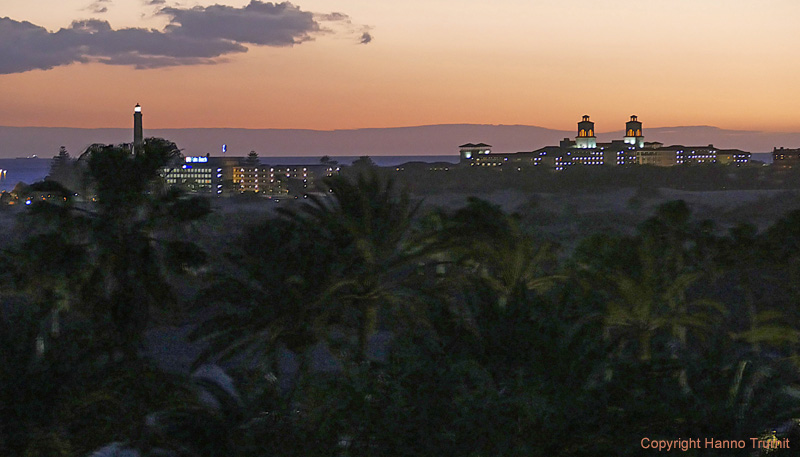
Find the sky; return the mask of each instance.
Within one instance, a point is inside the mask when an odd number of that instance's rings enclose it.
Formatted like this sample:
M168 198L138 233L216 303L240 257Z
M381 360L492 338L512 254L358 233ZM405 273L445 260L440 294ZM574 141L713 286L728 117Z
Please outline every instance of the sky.
M729 129L800 132L800 62L798 58L800 3L796 0L401 0L298 0L292 3L273 3L251 0L181 1L163 0L2 0L0 4L0 126L129 127L134 104L142 104L146 128L180 128L201 127L345 129L463 123L532 125L572 131L582 115L590 114L598 132L621 130L632 113L648 127L711 125Z

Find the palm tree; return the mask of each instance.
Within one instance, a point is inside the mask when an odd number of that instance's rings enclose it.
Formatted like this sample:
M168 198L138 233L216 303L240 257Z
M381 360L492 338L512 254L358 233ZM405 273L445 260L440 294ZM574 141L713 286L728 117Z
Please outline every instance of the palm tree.
M358 176L354 182L342 177L325 179L330 196L313 195L297 207L282 208L278 219L269 221L258 230L259 236L248 237L241 250L237 250L236 258L249 276L240 282L239 292L245 299L245 306L204 324L194 336L211 342L208 354L233 355L257 347L268 350L279 343L287 344L290 349L302 350L319 341L325 340L334 328L355 334L354 360L367 360L369 338L377 331L382 316L393 315L407 321L418 317L420 286L417 275L418 265L431 255L431 240L411 229L420 204L413 202L407 192L397 192L392 181L385 181L373 174Z
M510 298L516 294L527 291L543 293L550 289L562 276L554 275L547 272L547 268L555 264L555 251L554 246L548 243L538 244L529 236L522 234L517 224L511 223L511 235L491 243L476 243L472 245L471 259L478 262L481 266L478 278L484 281L497 296L499 306L504 307Z
M378 329L380 312L397 312L400 317L409 318L417 314L414 310L418 303L419 287L414 274L418 265L433 254L432 239L425 234L413 232L413 224L421 203L413 201L407 191L397 191L392 180L380 178L375 172L358 174L354 182L342 177L334 177L324 181L330 192L331 198L315 197L297 209L283 211L284 216L304 226L316 228L315 235L333 241L338 246L343 268L335 271L317 300L321 307L329 308L340 318L353 314L357 331L358 358L364 361L367 357L368 339Z
M59 297L64 306L90 315L109 345L110 354L119 349L125 357L136 357L140 337L150 321L150 309L172 302L173 298L164 277L165 261L192 250L190 244L165 235L164 227L176 228L201 217L209 211L209 203L203 198L186 199L177 190L165 188L159 172L181 154L174 143L156 138L147 138L144 147L133 152L121 147L96 145L89 148L79 159L85 166L85 179L94 196L93 203L75 204L72 192L52 182L42 183L51 193L61 195L59 199L35 202L30 209L29 222L33 237L15 254L19 260L33 256L46 265L53 253L81 253L70 260L69 268L54 268L46 272L38 271L36 259L21 264L31 266L20 271L20 280L25 277L43 293Z
M530 234L524 233L517 218L506 214L497 205L472 197L467 206L459 210L445 221L439 235L440 248L451 265L459 265L460 269L452 272L468 287L479 282L488 287L497 296L497 305L503 308L513 296L529 292L544 293L563 277L550 272L556 264L556 246L547 242L538 242Z
M607 338L615 334L625 346L631 339L637 346L638 358L642 361L649 361L653 356L652 340L668 331L683 349L686 345L687 329L699 331L707 328L714 320L716 313L724 313L724 308L716 302L702 299L687 301L686 292L694 284L702 278L701 274L694 272L685 272L669 278L664 275L650 239L645 239L639 249L638 275L632 276L621 272L611 277L615 290L615 297L608 304L605 320Z

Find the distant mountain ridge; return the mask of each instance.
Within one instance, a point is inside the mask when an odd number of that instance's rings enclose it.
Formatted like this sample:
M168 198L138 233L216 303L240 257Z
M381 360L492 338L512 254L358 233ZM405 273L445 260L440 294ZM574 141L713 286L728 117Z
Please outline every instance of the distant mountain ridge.
M495 152L527 151L550 145L556 145L562 138L574 138L575 132L520 125L451 124L390 128L373 128L329 131L298 129L251 129L217 128L148 129L145 122L145 137L163 137L175 142L188 155L222 155L222 145L227 144L227 156L244 156L253 149L262 157L278 156L439 155L458 155L458 145L470 142L484 142L492 145ZM52 127L0 127L0 158L24 157L35 155L45 158L55 155L63 144L72 155L76 156L92 143L120 143L132 141L132 129L115 128L91 129ZM709 126L682 126L644 129L645 140L673 144L704 146L711 144L720 148L736 148L756 153L771 152L773 147L800 147L800 133L727 130ZM620 131L599 133L598 141L621 139L624 133Z

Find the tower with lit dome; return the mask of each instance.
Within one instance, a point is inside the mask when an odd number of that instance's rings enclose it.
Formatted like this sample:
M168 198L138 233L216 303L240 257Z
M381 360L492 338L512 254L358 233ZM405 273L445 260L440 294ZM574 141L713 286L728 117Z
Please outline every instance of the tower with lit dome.
M587 149L596 148L596 140L594 122L590 121L590 116L584 115L578 125L578 135L576 139L575 147L582 149Z
M638 119L637 115L631 115L630 120L626 124L626 133L624 139L624 143L632 145L641 149L644 145L644 138L642 130L642 123Z

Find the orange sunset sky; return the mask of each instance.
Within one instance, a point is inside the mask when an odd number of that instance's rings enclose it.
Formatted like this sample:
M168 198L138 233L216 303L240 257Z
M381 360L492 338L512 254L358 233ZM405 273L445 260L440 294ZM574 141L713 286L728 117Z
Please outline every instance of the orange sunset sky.
M630 114L638 114L647 126L712 125L722 128L773 131L800 131L800 58L800 3L796 0L485 0L299 0L287 6L292 13L271 18L260 2L248 0L177 2L164 0L2 0L0 16L0 56L0 126L129 127L133 104L142 103L147 128L214 127L340 129L456 123L525 124L572 131L581 114L591 114L599 132L617 130ZM154 40L149 52L130 48L124 30L141 29L142 40ZM101 35L93 26L77 31L72 21L91 19L109 22ZM276 42L286 26L284 20L295 20L289 33L295 44ZM212 56L181 53L203 53L214 46L238 49ZM147 62L141 70L126 61ZM158 46L171 49L164 57Z

